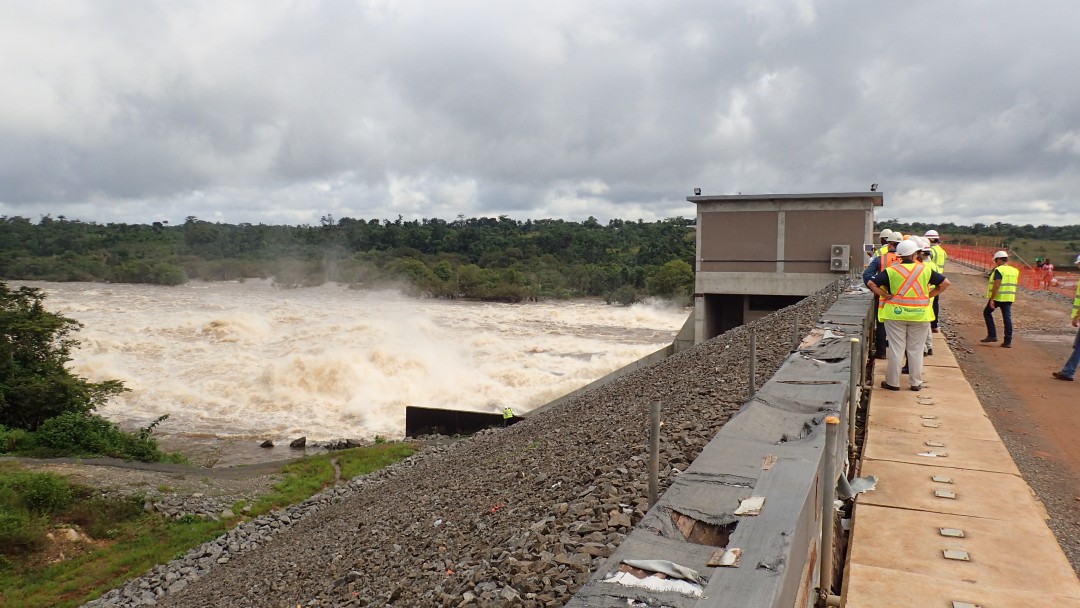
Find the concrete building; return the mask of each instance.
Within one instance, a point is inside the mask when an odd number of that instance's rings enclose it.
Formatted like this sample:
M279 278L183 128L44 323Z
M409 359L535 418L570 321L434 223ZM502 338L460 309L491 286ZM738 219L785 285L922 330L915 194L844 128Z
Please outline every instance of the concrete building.
M686 200L696 204L697 234L694 327L694 342L700 343L733 328L791 304L849 273L862 270L865 261L864 244L872 244L874 207L883 206L882 192L843 193L691 196Z

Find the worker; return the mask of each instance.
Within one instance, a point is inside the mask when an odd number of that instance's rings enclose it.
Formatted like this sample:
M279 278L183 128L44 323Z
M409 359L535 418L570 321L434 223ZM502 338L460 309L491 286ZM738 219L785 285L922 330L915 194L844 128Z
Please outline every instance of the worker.
M506 426L511 423L509 422L514 416L511 406L507 406L502 409L503 419L503 425Z
M930 241L932 250L931 258L938 267L940 272L944 272L946 260L948 256L946 251L940 244L940 236L937 231L932 229L925 232L924 237Z
M914 260L923 263L934 271L939 271L930 258L931 248L929 240L914 234L912 238L920 248L916 253ZM926 332L926 340L923 351L925 356L933 356L933 336L932 332ZM905 361L901 371L902 374L909 374L909 367L905 356ZM931 298L931 312L933 302L937 298Z
M900 261L895 253L896 247L902 239L902 233L890 230L886 245L883 251L871 261L864 271L862 277L864 283L870 280L890 266ZM875 347L874 358L879 359L887 359L886 348L887 340L884 325L878 322L875 329ZM875 295L874 303L875 309L880 303Z
M918 259L931 268L931 270L944 274L941 269L933 259L933 247L931 241L926 237L919 238L922 248L918 254ZM938 310L937 303L938 297L931 298L931 310L933 314L933 319L931 322L931 332L927 333L927 337L925 347L925 356L933 356L933 333L935 333L935 326L938 320Z
M884 255L888 248L888 237L894 232L888 228L883 228L879 234L880 243L880 247L876 248L875 255L877 256Z
M997 343L997 336L993 313L997 308L1001 310L1004 327L1004 340L1000 346L1010 348L1013 336L1013 328L1011 308L1016 299L1020 270L1008 264L1008 253L1004 251L999 251L994 254L994 259L996 266L990 274L987 293L987 304L983 311L983 315L987 330L987 336L979 342L986 343Z
M900 258L900 263L891 265L867 282L867 286L879 297L878 320L884 324L888 340L889 353L885 379L880 387L890 390L900 390L899 386L903 356L907 354L910 390L920 391L924 383L922 376L923 360L923 351L932 315L930 299L949 288L949 280L944 276L914 258L920 246L914 240L910 239L896 245L896 253Z
M940 272L931 259L931 246L928 239L916 235L912 237L920 247L915 257L915 260L924 264L931 268L931 270ZM924 356L933 356L933 336L932 332L927 332L924 348ZM909 373L909 368L906 360L900 373L905 374ZM937 298L931 298L931 312L933 309L932 303Z
M925 232L924 237L930 241L932 250L931 259L937 267L938 272L945 273L945 266L948 255L944 248L940 245L940 234L935 230L932 229ZM935 319L931 324L931 333L939 333L940 303L940 298L934 298L933 309Z
M1080 365L1080 331L1078 331L1073 343L1073 348L1071 356L1060 371L1053 372L1052 376L1057 379L1067 381L1074 381L1078 365ZM1071 317L1071 323L1074 328L1080 327L1080 283L1078 283L1076 295L1073 302ZM1078 255L1074 261L1074 265L1080 266L1080 255Z
M1051 286L1057 284L1054 280L1054 273L1055 267L1052 262L1050 257L1046 257L1043 261L1041 283L1042 289L1050 289Z

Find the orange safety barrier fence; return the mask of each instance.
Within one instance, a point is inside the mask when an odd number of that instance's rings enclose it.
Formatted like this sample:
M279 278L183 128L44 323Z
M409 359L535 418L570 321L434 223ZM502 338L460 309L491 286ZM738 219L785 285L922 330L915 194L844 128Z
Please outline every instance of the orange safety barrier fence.
M1009 264L1020 269L1020 285L1025 288L1033 290L1041 290L1054 292L1072 297L1076 292L1076 288L1080 275L1074 272L1062 272L1055 269L1050 276L1036 267L1028 265L1024 260L1011 259ZM1001 249L992 247L953 244L943 246L948 255L946 266L950 263L957 262L988 273L995 266L993 255Z

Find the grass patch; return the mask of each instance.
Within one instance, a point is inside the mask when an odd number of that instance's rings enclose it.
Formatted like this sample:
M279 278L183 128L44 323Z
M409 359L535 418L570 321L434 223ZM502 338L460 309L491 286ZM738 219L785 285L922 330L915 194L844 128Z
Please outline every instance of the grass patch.
M56 606L73 608L91 600L160 564L184 555L190 549L220 536L239 523L284 506L299 503L334 483L336 475L332 460L337 459L345 479L375 471L414 454L418 447L404 443L383 443L375 445L308 457L289 463L282 470L283 478L270 493L256 500L248 514L225 521L205 521L193 516L172 520L143 511L140 497L124 501L101 499L90 489L68 484L65 478L52 474L30 472L13 463L0 463L0 607ZM44 564L41 555L46 531L51 525L75 525L94 540L95 545L81 555L53 564ZM245 503L238 500L232 511L240 516ZM32 536L29 541L12 542L20 534ZM40 507L38 512L25 507L28 501Z

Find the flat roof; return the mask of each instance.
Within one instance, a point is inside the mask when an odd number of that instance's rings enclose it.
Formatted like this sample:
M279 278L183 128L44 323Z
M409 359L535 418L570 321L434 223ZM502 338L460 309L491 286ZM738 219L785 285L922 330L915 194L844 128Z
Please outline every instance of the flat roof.
M687 196L686 200L693 203L720 202L790 200L842 199L871 199L874 206L883 206L883 192L867 191L865 192L824 193L788 194L718 195L703 195Z

